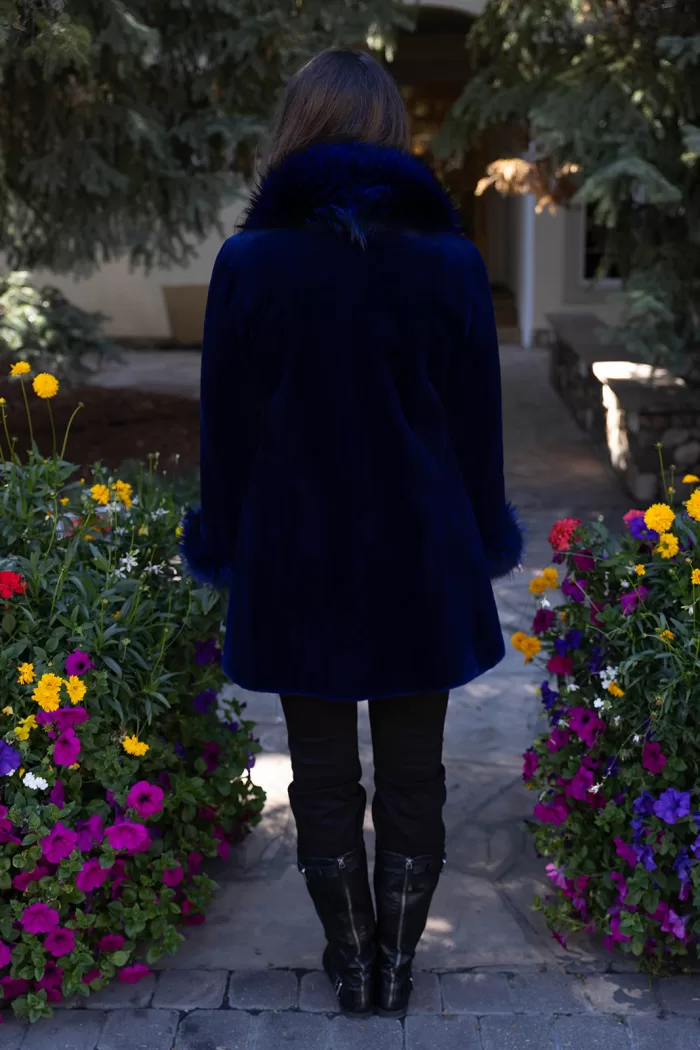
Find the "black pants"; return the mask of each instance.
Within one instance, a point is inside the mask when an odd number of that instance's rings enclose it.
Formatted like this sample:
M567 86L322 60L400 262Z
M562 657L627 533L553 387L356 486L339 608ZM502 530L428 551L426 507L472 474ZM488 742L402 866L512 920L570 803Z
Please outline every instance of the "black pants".
M369 701L374 761L375 789L372 811L378 847L408 857L443 852L445 834L442 813L446 795L442 748L448 692ZM282 696L294 776L288 794L297 826L299 857L338 857L355 848L361 840L367 794L359 781L362 773L358 750L357 704L296 696Z

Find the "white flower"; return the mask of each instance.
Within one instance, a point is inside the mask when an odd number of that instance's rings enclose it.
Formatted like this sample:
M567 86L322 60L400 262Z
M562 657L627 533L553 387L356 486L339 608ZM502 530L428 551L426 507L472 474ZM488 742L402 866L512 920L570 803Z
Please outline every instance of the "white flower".
M8 770L8 772L4 775L8 777L13 776L16 771L17 766L15 769Z
M27 787L32 790L40 789L44 790L48 788L48 783L43 777L37 777L31 772L27 772L23 778L23 784Z
M600 698L596 698L594 701L593 706L598 710L604 709L606 705L604 700Z
M592 793L596 794L600 791L602 787L602 783L596 783L598 784L594 784L589 790L591 794Z
M618 675L617 669L616 669L609 665L608 667L600 671L600 677L602 685L607 688L614 682L615 682Z
M563 719L560 719L558 723L558 727L564 728L568 728L569 723L566 719L562 718Z
M568 692L575 692L579 691L580 687L573 681L567 683L567 688Z
M635 574L636 574L636 569L634 565L627 565L626 570L630 575Z
M133 494L131 501L131 505L133 506L138 505L139 501L139 497L138 493L134 495Z
M543 596L540 603L542 609L551 609L552 607L551 602L547 598Z
M614 717L613 721L616 726L620 725L622 720L620 715L618 715Z
M155 519L168 515L168 510L164 507L157 507L151 514L151 518Z
M165 564L149 564L142 570L144 574L151 574L162 575L165 570Z
M637 734L636 733L633 737L633 742L638 745L641 741L641 736Z
M627 589L631 586L630 581L626 580L622 580L621 579L620 584L623 589Z
M137 558L131 553L120 559L120 567L123 571L128 572L132 571L137 565Z

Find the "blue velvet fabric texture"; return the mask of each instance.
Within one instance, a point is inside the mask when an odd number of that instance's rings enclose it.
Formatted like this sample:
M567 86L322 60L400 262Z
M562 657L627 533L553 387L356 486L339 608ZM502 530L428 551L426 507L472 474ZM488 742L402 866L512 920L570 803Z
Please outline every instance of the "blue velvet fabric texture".
M490 579L511 572L522 556L522 534L504 491L500 375L495 320L486 270L477 249L460 231L459 220L447 196L424 164L398 151L364 144L316 145L291 156L266 177L252 201L243 229L224 243L214 267L206 315L201 382L201 508L187 515L182 551L195 577L230 589L223 669L237 684L250 689L350 701L439 691L459 686L497 664L505 652Z

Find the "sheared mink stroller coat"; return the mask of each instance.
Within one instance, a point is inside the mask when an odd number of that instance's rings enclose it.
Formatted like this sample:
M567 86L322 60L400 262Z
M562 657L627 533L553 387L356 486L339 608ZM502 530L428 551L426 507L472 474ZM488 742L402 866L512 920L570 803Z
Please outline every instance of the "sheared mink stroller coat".
M500 376L495 321L486 270L477 249L462 233L457 213L427 166L400 151L364 144L320 144L289 156L261 182L240 232L224 242L213 271L206 314L201 383L201 508L186 517L183 553L195 577L230 588L223 668L236 683L249 689L351 701L444 690L461 685L495 665L505 653L490 579L510 572L521 559L522 533L504 494Z

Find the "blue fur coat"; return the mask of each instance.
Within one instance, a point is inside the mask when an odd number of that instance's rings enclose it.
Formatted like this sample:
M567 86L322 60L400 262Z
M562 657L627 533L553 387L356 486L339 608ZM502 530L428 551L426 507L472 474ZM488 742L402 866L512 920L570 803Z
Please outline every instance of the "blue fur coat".
M182 551L194 576L230 590L223 669L238 684L249 689L350 701L444 690L463 684L495 665L505 653L490 579L510 572L521 559L522 535L504 493L500 376L493 307L485 268L477 249L462 234L457 214L432 174L421 162L400 152L364 144L322 144L294 153L264 179L250 206L242 231L224 243L213 270L206 315L201 382L201 509L187 515Z

